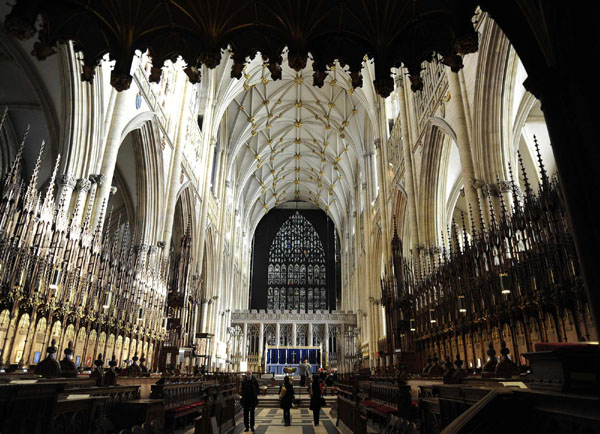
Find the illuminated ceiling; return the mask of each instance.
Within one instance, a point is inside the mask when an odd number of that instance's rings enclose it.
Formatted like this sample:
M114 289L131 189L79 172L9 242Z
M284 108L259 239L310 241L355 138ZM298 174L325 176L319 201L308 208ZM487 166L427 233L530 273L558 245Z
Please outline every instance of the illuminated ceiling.
M367 139L373 136L373 120L376 96L372 86L354 90L349 74L338 65L332 67L322 88L314 88L310 65L298 72L284 65L281 80L273 81L269 69L259 61L255 61L243 72L243 89L228 106L227 126L230 160L228 179L236 179L236 204L246 211L251 229L256 225L265 212L288 200L301 200L313 203L327 212L338 226L343 222L353 201L354 189L364 170L365 154L372 152L373 143ZM362 70L368 77L372 69L367 66Z

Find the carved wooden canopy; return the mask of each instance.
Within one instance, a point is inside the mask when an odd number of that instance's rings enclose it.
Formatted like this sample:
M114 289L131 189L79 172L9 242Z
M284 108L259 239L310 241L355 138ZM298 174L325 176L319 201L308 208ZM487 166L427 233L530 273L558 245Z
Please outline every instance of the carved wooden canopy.
M281 77L282 50L287 46L289 66L297 71L303 70L309 55L313 58L314 85L323 85L327 66L337 59L343 65L349 65L354 88L362 85L361 66L366 56L375 61L376 77L374 84L378 93L385 97L394 89L389 69L403 65L408 69L413 89L418 90L422 85L419 77L422 61L431 61L437 54L442 62L456 71L462 67L462 55L477 51L477 36L472 23L476 2L471 0L131 0L16 0L16 5L6 18L5 25L9 33L20 38L31 38L37 33L33 54L41 59L55 53L54 45L59 41L72 40L84 55L83 79L91 81L95 64L108 52L116 62L112 78L112 85L119 90L128 88L131 82L130 67L135 50L149 50L156 66L152 78L158 82L163 61L181 56L188 65L187 72L193 82L199 80L199 66L215 67L221 60L223 50L230 47L234 63L231 73L233 77L241 77L244 63L259 51L266 60L273 79Z

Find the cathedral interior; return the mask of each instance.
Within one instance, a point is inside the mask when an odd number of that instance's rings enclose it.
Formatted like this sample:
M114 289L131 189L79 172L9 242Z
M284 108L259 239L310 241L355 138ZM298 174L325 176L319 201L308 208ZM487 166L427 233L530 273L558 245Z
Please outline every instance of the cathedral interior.
M244 430L242 389L252 372L260 387L256 432L349 433L600 433L600 268L597 260L600 241L595 205L600 187L596 73L589 63L599 42L591 4L582 1L534 0L375 0L371 1L267 0L17 0L0 6L0 425L0 433L238 433ZM298 379L303 361L324 380L323 424L311 425L308 390L298 385L291 427L279 427L279 388L285 376Z

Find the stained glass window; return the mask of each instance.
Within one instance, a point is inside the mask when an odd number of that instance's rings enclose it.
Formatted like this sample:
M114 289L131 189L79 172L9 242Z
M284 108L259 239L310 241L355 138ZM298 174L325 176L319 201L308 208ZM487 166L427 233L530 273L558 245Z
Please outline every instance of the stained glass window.
M320 309L327 310L327 300L325 288L326 281L325 253L320 237L310 222L297 211L282 224L271 245L269 253L268 277L267 279L268 285L280 285L280 288L268 287L267 300L267 309L310 311ZM298 286L307 284L313 286L307 290ZM321 289L315 286L324 286Z

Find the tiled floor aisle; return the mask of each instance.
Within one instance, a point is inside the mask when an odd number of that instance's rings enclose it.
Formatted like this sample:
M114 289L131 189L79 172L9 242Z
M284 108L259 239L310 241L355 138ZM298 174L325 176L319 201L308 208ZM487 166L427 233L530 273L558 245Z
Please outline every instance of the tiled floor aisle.
M291 426L287 427L283 425L283 410L272 408L257 408L255 414L255 429L256 434L329 434L340 433L335 425L335 420L330 418L329 413L331 409L327 408L321 410L319 426L314 426L312 411L305 408L291 410ZM245 429L242 418L231 433L236 434L243 433ZM189 426L187 428L175 430L175 434L194 434L194 428Z
M312 411L304 408L291 410L291 426L287 427L283 425L283 410L271 408L257 408L255 415L256 418L255 423L256 434L326 434L339 433L335 425L335 420L330 419L329 414L330 408L321 411L319 426L314 426ZM244 428L243 421L240 422L232 433L236 434L244 432Z

